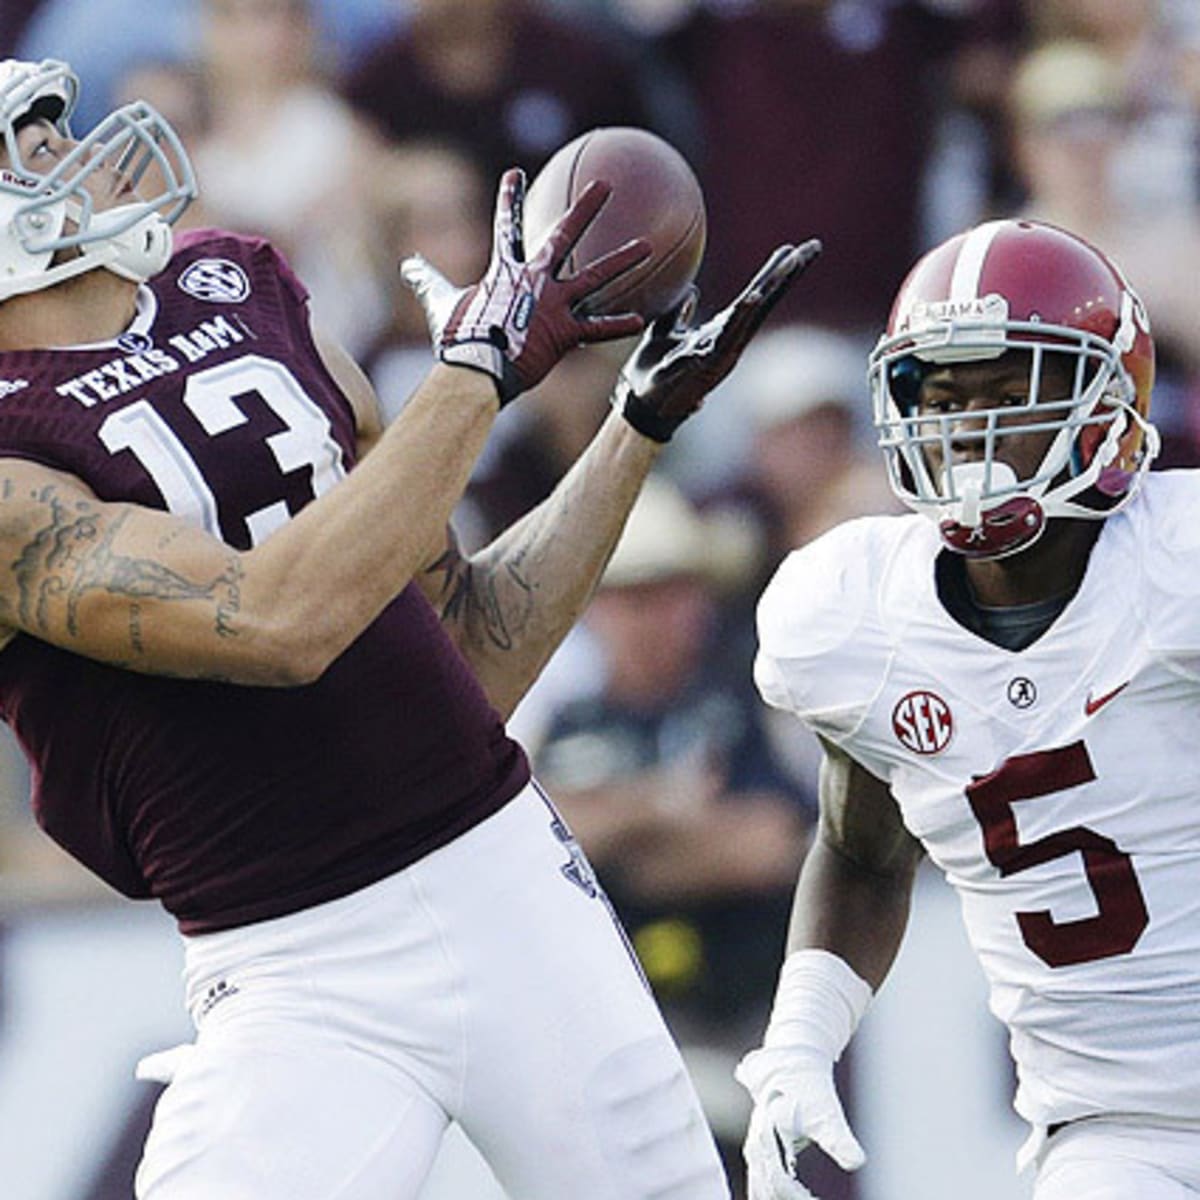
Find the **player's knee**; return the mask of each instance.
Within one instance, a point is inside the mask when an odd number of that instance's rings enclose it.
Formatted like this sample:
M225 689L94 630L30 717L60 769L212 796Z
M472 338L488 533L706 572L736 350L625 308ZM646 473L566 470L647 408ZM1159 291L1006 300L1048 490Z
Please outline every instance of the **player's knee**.
M675 1048L665 1039L654 1038L628 1046L608 1058L594 1071L585 1091L603 1154L618 1168L629 1187L628 1195L655 1200L727 1200L729 1192L710 1131L707 1126L693 1088Z

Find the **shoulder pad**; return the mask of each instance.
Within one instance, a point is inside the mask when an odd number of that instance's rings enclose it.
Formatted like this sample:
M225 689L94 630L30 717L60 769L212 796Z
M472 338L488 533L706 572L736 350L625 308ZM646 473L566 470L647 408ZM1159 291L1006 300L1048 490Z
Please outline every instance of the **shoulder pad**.
M1155 473L1146 477L1141 491L1124 514L1129 533L1140 547L1147 571L1155 588L1169 593L1195 595L1200 589L1200 470L1174 470Z
M786 558L762 596L757 611L759 650L755 664L755 681L765 701L812 721L818 713L847 715L867 704L887 660L887 633L875 607L880 584L898 539L917 517L865 517L842 524ZM854 654L840 653L851 642Z

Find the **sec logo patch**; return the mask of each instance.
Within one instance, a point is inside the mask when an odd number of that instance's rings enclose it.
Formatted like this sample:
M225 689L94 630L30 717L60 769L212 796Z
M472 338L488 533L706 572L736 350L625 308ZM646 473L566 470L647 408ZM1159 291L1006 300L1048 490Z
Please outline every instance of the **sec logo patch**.
M229 260L220 258L204 258L193 263L184 270L177 281L180 289L198 299L214 303L239 303L249 296L251 288L249 278L239 265Z
M939 753L949 745L954 731L952 712L944 700L936 694L928 691L919 690L908 693L897 702L892 715L893 730L898 740L906 748L920 755L931 755Z

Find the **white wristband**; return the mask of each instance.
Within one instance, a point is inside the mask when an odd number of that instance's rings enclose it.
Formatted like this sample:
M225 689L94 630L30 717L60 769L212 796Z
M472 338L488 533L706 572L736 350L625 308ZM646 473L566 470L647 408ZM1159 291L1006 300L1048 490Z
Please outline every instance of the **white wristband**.
M782 967L771 1016L763 1042L764 1047L808 1048L836 1063L855 1031L873 995L871 987L841 957L821 949L802 949L789 954Z

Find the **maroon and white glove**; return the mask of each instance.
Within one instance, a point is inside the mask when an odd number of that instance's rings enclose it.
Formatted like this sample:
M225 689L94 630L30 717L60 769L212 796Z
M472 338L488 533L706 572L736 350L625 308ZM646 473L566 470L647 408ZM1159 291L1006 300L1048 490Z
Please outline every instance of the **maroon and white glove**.
M706 395L732 371L745 348L792 281L820 254L821 243L813 238L797 247L785 244L775 250L743 290L728 306L700 326L691 326L699 294L693 289L675 308L653 322L623 369L612 402L637 431L660 443L668 442L678 426L700 408Z
M496 203L491 261L483 278L471 288L456 288L419 254L405 259L400 267L403 279L416 294L425 311L435 352L441 361L482 371L494 379L502 406L542 380L567 352L580 344L628 337L642 330L643 319L635 314L590 316L576 310L587 297L645 259L652 252L649 243L639 238L611 251L568 278L557 278L560 268L607 200L612 188L594 180L552 228L539 251L525 262L522 220L526 176L517 168L503 175Z

